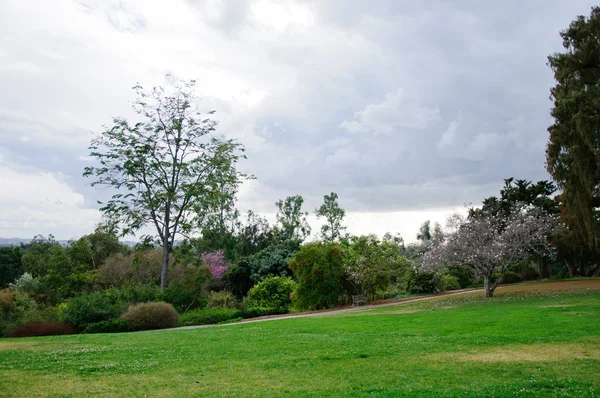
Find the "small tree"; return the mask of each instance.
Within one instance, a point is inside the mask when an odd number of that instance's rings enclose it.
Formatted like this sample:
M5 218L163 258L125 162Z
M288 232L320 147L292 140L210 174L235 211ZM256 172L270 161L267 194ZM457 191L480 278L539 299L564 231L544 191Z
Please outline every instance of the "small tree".
M509 265L525 259L532 252L547 256L551 251L547 238L557 223L557 218L537 209L515 207L508 217L500 219L490 214L473 215L465 219L458 227L457 231L446 236L436 243L432 247L423 257L422 268L427 271L432 271L439 268L451 266L465 267L469 269L474 276L484 277L484 292L486 297L491 297L497 286L501 283ZM493 281L493 274L500 272L500 277Z
M298 280L298 284L293 297L295 305L300 309L321 309L334 307L339 301L343 291L345 272L344 274L342 247L335 243L311 243L304 246L289 263L290 268Z
M118 191L100 208L111 220L123 225L122 235L134 233L147 224L152 225L163 250L163 259L161 273L161 289L167 287L168 256L173 250L174 238L179 234L186 234L198 221L198 217L207 213L206 209L219 202L213 198L223 195L222 187L238 184L245 176L235 169L244 147L234 140L227 140L211 135L215 130L216 122L198 112L197 104L198 100L194 93L195 80L178 84L172 84L168 93L163 87L155 87L149 94L138 84L134 88L138 96L133 107L143 120L132 125L125 118L114 118L114 125L93 140L90 147L91 154L98 162L98 166L86 167L84 176L96 177L91 186L108 186Z
M321 237L326 242L333 242L339 240L346 229L346 227L342 225L343 220L345 216L345 210L340 207L337 200L339 195L333 192L329 195L324 195L324 203L319 207L314 210L317 218L325 217L326 223L321 228Z
M278 208L278 212L276 217L279 224L277 228L277 232L282 242L289 239L298 239L303 240L310 235L311 229L306 220L308 213L302 211L302 205L304 201L303 197L299 195L286 197L285 201L280 200L275 204Z

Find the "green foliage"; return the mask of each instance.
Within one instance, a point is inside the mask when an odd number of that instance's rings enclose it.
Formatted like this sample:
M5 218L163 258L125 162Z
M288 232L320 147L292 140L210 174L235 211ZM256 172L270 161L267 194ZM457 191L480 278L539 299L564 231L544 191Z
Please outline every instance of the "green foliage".
M176 263L170 270L170 282L168 287L163 290L159 299L171 304L181 313L185 312L191 309L202 308L206 306L206 299L203 294L203 290L206 283L211 277L210 270L204 266L197 266L190 264L180 264Z
M105 333L117 333L128 332L129 328L127 321L119 318L120 319L112 319L104 321L89 324L83 331L82 333L86 334Z
M282 243L270 246L253 255L244 258L236 265L235 265L226 273L225 278L228 288L239 298L244 297L253 285L265 279L270 275L279 276L294 276L288 265L289 261L299 252L301 242L298 240L287 240Z
M180 326L204 325L215 324L235 318L238 311L233 309L219 308L207 308L205 309L198 309L187 312L181 315L179 323Z
M278 224L279 224L275 232L280 241L290 240L291 239L303 241L306 237L310 235L311 229L306 219L308 213L302 211L302 205L304 201L303 197L298 195L288 197L284 200L279 200L276 204L278 211L276 216Z
M457 277L446 273L442 273L436 276L435 281L435 292L443 292L453 290L459 290L461 287Z
M176 327L179 322L179 315L172 305L164 302L148 302L132 305L127 311L121 315L121 319L125 320L130 330L134 331L170 328Z
M262 250L275 243L274 231L270 227L266 219L255 214L253 211L249 210L247 214L246 222L240 227L239 235L239 250L241 257L249 256Z
M343 263L343 254L340 244L334 243L311 243L302 247L300 251L289 263L290 268L294 273L298 281L297 287L293 294L294 305L299 309L317 309L330 308L337 305L343 292L342 287L345 281L345 275Z
M289 277L271 276L256 284L248 293L248 305L251 307L262 307L264 308L285 311L289 310L292 303L291 296L296 287L296 283Z
M117 318L121 312L120 307L118 302L106 292L103 291L72 298L67 301L67 306L62 315L62 321L73 325L77 330L82 331L90 324Z
M244 319L273 315L283 314L288 312L288 309L274 308L252 307L244 307L238 311L235 315Z
M24 271L22 262L21 260L23 252L21 247L0 247L0 289L6 287L22 275Z
M376 295L377 291L386 291L391 282L397 283L402 277L409 265L407 259L402 253L402 249L398 242L389 239L382 242L374 235L355 237L350 238L351 243L344 252L344 262L345 270L350 281L353 285L352 294L369 294L373 300Z
M551 112L555 123L548 128L550 136L547 148L547 169L562 191L560 198L562 210L562 219L569 227L568 236L569 244L574 248L586 248L596 250L600 247L600 216L598 211L600 203L600 148L598 144L600 137L600 121L597 110L600 106L600 43L598 39L600 32L600 7L593 7L589 17L581 16L571 22L569 28L561 32L565 52L554 54L548 57L548 63L554 73L557 83L551 90L551 99L555 102Z
M35 300L25 293L12 291L8 289L0 290L0 336L8 336L11 331L15 329L31 323L38 322L45 323L57 320L56 312L50 307L44 307L39 305Z
M319 207L315 209L316 218L325 218L325 223L321 228L321 236L324 242L334 242L340 240L346 228L342 223L345 216L345 210L340 207L338 201L338 195L333 192L329 195L324 195L324 203Z
M209 292L207 299L207 308L223 308L236 309L238 306L238 301L231 292L223 290L218 292L214 291Z
M501 283L504 284L509 284L522 282L523 279L522 279L521 275L515 272L509 270L505 272L504 276ZM494 279L496 279L500 277L500 273L496 274Z
M50 262L50 254L52 248L60 247L60 244L54 240L54 236L50 235L46 239L41 235L36 235L29 244L24 247L24 252L21 259L24 269L24 271L29 273L34 277L42 276L46 275L49 262Z

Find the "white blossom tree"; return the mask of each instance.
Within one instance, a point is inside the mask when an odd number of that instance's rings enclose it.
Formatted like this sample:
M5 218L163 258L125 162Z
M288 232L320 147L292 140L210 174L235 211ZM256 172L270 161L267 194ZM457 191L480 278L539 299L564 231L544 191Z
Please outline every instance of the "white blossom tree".
M434 244L428 252L424 255L421 267L425 270L430 271L449 266L467 267L474 276L481 276L484 280L484 291L485 297L491 297L497 286L501 283L509 265L520 261L526 258L533 252L542 255L548 255L552 253L552 249L548 240L548 236L558 222L556 216L550 215L538 209L521 206L516 206L510 213L508 217L501 219L490 214L478 215L473 215L458 222L454 232L448 234ZM492 283L492 278L494 273L500 273L500 277ZM504 223L504 228L500 228L500 222Z

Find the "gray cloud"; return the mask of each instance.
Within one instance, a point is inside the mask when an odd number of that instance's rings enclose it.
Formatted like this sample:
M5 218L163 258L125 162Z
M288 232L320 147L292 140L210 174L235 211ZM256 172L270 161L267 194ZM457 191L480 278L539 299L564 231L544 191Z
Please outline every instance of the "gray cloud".
M549 178L544 168L552 75L545 63L548 54L562 49L558 34L577 14L588 14L592 1L519 1L497 2L428 0L423 2L377 1L200 1L183 0L166 4L141 1L66 1L60 10L41 0L36 7L7 2L0 5L0 154L0 166L13 173L10 181L47 179L71 201L49 195L47 203L84 212L87 224L96 201L107 194L90 188L81 176L92 132L97 132L116 115L130 117L131 86L138 80L146 85L161 84L167 70L184 78L197 78L205 109L216 109L220 132L246 143L249 159L242 167L259 178L241 192L241 206L269 213L278 198L298 193L304 195L311 210L329 191L336 191L347 209L354 212L386 212L459 206L498 192L504 178L513 176L535 180ZM0 234L23 229L15 207L10 220L0 224ZM15 206L16 197L5 198L4 206ZM63 226L75 230L77 219Z

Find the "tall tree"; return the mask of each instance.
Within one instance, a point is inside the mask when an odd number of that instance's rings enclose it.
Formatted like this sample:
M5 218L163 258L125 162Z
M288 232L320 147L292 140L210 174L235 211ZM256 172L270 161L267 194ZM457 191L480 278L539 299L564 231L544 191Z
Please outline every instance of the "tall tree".
M303 196L297 195L288 197L284 200L280 200L275 203L278 209L276 217L279 224L277 227L277 233L282 241L289 239L298 239L303 240L310 235L311 229L306 219L308 212L302 212L302 205L304 201Z
M139 84L133 88L138 97L133 106L141 120L133 124L122 118L113 119L114 125L96 137L90 145L91 154L98 162L98 166L86 167L84 176L96 177L91 186L107 186L116 190L109 201L102 204L101 210L112 220L123 226L122 235L134 233L146 225L152 225L163 250L163 259L161 271L161 288L166 288L169 256L172 252L175 238L178 234L187 234L197 223L197 217L223 193L218 189L225 184L238 184L245 176L237 171L236 166L244 151L243 145L234 140L227 140L213 135L217 123L209 117L214 111L205 116L198 111L198 99L194 93L195 81L176 83L169 76L170 87L154 87L149 93Z
M317 218L325 217L326 223L321 228L321 237L326 242L333 242L340 239L346 228L342 223L345 216L345 210L340 207L338 201L338 195L333 192L329 195L324 195L324 203L319 207L314 210Z
M563 40L564 53L556 53L548 57L548 63L553 71L557 83L551 90L551 99L555 102L551 113L555 122L548 129L550 135L547 150L547 169L562 191L560 198L563 218L573 239L579 243L574 246L585 246L596 251L600 245L600 149L600 7L593 7L589 17L579 16L570 24L569 28L560 33Z

